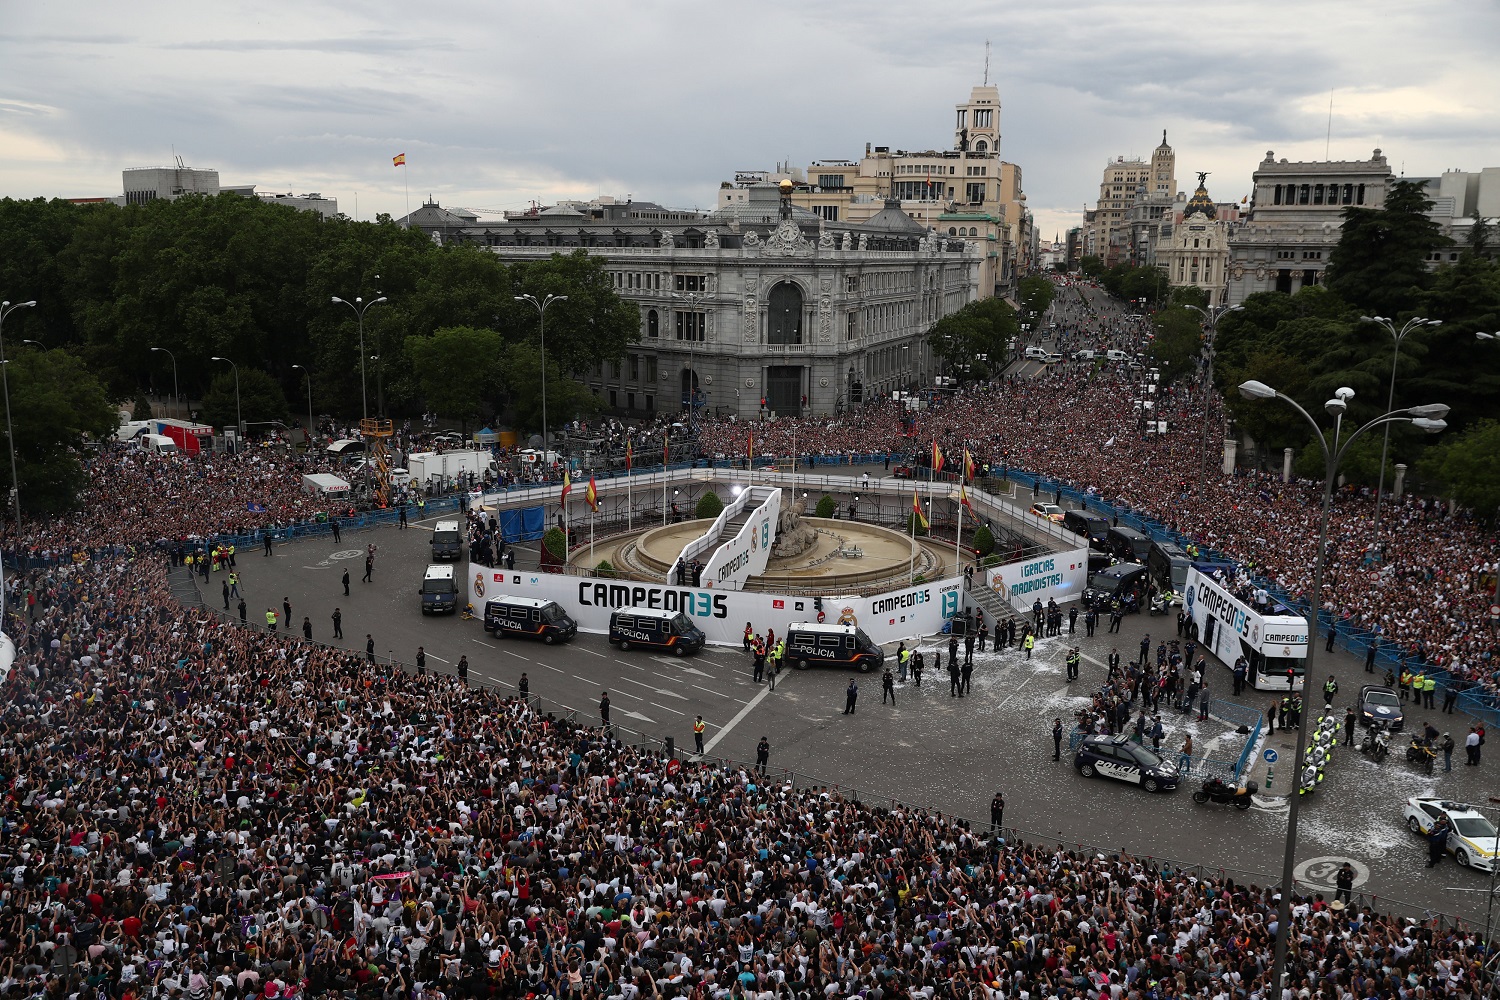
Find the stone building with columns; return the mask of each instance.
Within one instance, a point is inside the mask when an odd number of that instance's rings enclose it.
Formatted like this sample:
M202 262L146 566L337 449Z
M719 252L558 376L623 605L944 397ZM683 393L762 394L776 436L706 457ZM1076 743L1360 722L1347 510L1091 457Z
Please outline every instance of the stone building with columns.
M1207 294L1209 307L1224 304L1227 283L1229 220L1219 218L1219 209L1206 190L1206 173L1200 173L1197 189L1183 207L1180 219L1173 218L1156 244L1154 256L1156 266L1164 273L1167 284L1172 288L1197 286Z
M1391 169L1381 150L1376 148L1369 160L1288 162L1269 151L1253 173L1253 191L1247 219L1230 234L1227 304L1239 304L1250 295L1266 291L1294 292L1322 281L1329 255L1340 239L1343 211L1349 207L1382 208L1386 192L1393 179Z
M619 363L601 361L580 377L612 412L641 416L693 408L738 416L832 414L889 392L929 384L938 371L925 336L938 319L979 298L982 257L967 241L946 237L915 222L894 200L862 224L834 224L792 204L789 190L761 184L746 191L747 197L707 214L665 213L657 206L632 212L573 205L565 213L545 209L490 224L476 220L457 225L433 205L413 213L411 224L419 229L430 216L445 240L461 239L488 247L507 262L580 251L602 258L619 295L640 309L640 339Z

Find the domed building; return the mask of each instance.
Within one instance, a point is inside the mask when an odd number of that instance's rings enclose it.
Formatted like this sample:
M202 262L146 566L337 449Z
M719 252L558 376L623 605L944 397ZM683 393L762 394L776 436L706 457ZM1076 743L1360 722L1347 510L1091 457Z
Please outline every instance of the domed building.
M1199 184L1183 208L1180 216L1158 242L1156 249L1156 265L1163 270L1168 285L1174 288L1196 286L1207 292L1209 307L1224 303L1227 289L1228 239L1228 221L1218 218L1217 206L1206 190L1206 172L1198 172Z

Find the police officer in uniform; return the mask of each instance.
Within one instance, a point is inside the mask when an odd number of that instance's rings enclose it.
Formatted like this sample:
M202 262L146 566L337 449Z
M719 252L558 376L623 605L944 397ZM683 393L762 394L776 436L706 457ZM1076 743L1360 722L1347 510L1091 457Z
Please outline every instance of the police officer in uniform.
M1079 678L1081 655L1079 647L1074 647L1068 654L1066 658L1067 678L1068 683Z
M693 730L695 742L695 752L700 755L704 753L704 734L706 727L702 716L698 714L693 725Z
M1325 710L1333 704L1334 697L1338 690L1338 685L1333 675L1331 673L1323 686L1323 697Z

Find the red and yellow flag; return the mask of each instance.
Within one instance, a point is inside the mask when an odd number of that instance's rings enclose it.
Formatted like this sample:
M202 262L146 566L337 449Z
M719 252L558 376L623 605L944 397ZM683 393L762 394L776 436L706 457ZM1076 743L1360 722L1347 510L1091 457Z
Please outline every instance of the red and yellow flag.
M632 441L631 443L628 439L625 451L626 466L627 472L631 470L632 467L633 451Z
M598 507L598 498L595 480L593 476L590 476L587 486L585 499L593 511L597 513Z
M932 445L932 472L934 476L942 470L945 460L943 453L934 437Z
M667 466L669 463L669 437L664 433L663 444L663 467Z
M914 489L912 507L916 520L917 525L924 531L929 529L929 523L922 506L917 492Z
M560 506L565 506L569 494L572 488L572 483L569 471L565 468L563 483L560 496Z
M967 447L963 449L963 478L968 481L973 481L975 475L976 467L971 455Z
M405 153L394 155L393 160L393 167L398 167L406 165L406 157Z
M974 512L970 500L963 482L961 479L960 484L960 503L963 508L968 509L972 515Z
M747 456L749 468L753 469L754 453L754 443L753 432L747 433Z

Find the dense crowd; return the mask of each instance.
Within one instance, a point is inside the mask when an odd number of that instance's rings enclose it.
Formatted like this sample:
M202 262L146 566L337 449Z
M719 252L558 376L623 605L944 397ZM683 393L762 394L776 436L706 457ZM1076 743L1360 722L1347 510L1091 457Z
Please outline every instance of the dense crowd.
M525 703L442 676L409 676L285 636L229 627L170 603L164 559L80 548L77 559L26 571L21 582L41 598L9 620L21 652L0 713L0 772L4 776L0 997L586 997L803 998L1262 997L1277 927L1274 892L1260 886L1158 870L1140 860L1013 842L921 810L883 811L723 765L687 764L679 771L594 729L535 715ZM1296 984L1330 997L1473 995L1480 954L1476 937L1312 898L1294 906Z

